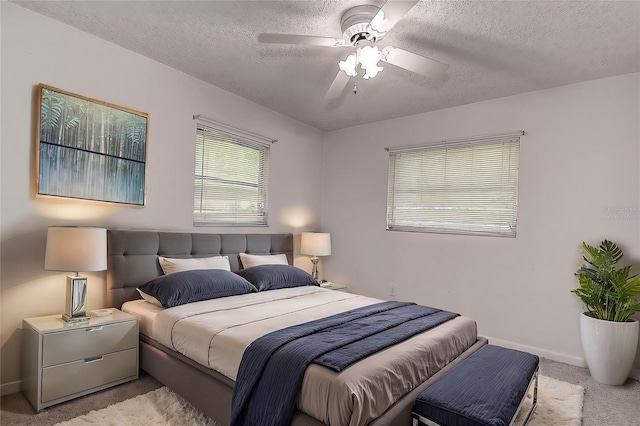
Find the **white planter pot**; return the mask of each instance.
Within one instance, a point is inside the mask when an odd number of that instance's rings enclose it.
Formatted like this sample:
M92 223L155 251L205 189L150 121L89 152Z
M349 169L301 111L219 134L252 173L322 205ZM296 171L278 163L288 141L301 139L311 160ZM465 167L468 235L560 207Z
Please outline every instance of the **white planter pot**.
M634 362L638 345L639 325L637 320L622 323L595 319L583 313L580 321L582 345L588 367L593 378L599 382L610 385L622 385L628 377Z

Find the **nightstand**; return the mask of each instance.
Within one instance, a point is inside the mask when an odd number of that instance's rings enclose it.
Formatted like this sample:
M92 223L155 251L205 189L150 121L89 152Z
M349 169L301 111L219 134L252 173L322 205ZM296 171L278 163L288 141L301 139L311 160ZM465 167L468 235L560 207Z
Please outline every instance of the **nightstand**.
M67 323L58 315L24 319L22 337L22 390L37 411L62 402L138 378L138 322L135 317L112 308L113 315L104 317L93 317L88 321L75 324Z
M330 284L332 285L321 287L323 288L331 290L346 292L348 292L348 287L345 285L334 283Z

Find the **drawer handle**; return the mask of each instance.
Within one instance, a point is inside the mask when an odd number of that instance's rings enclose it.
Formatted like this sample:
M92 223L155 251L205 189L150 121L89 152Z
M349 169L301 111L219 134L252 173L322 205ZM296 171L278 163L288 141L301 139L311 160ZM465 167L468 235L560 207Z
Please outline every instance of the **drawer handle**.
M87 332L99 331L103 329L103 326L99 326L97 327L93 327L85 329L86 333Z
M84 359L85 364L86 363L90 363L94 362L101 361L103 360L103 356L97 356L93 357Z

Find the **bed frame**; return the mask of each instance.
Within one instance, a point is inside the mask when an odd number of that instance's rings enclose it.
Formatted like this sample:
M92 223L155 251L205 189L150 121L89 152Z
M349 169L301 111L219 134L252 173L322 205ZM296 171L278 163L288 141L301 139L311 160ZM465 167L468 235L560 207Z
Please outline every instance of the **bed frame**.
M215 234L114 230L107 230L108 257L107 292L108 306L120 308L124 302L140 298L137 287L163 274L157 259L158 256L182 258L194 258L221 255L228 255L232 271L241 269L238 253L261 254L286 254L290 264L293 264L293 234ZM177 393L222 426L230 425L231 403L234 381L189 359L181 354L167 348L145 335L140 335L140 367L152 376ZM371 426L391 426L401 424L411 425L411 410L415 399L420 392L488 341L480 337L474 345L435 375L399 400L381 416L372 422ZM292 421L293 426L322 426L321 422L297 410Z

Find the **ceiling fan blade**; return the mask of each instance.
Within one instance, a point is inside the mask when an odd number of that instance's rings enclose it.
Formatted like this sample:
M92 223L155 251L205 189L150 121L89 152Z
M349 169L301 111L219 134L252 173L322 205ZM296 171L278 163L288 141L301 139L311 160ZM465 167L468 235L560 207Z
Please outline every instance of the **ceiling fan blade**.
M406 69L415 73L434 78L438 78L443 76L447 72L449 65L426 57L415 54L405 50L390 46L386 46L382 51L382 60L393 65Z
M330 87L325 95L325 99L329 100L338 98L342 93L347 85L351 77L349 77L343 70L339 71Z
M263 33L258 36L259 42L264 43L289 44L295 44L319 46L332 47L340 47L345 46L345 41L342 39L327 37L311 36L305 35L279 34Z
M418 1L396 1L388 0L373 18L370 24L372 29L378 33L383 34L389 31L396 23L402 19L405 15Z

